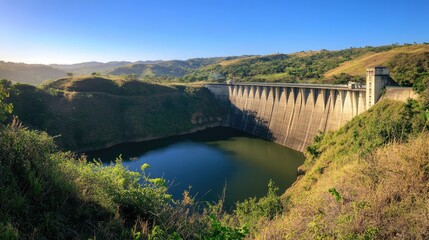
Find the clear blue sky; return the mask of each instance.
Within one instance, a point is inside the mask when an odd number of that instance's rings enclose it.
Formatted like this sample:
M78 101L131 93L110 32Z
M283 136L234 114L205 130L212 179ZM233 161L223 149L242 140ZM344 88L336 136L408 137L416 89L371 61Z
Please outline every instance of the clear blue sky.
M335 0L242 0L116 0L0 0L0 60L33 63L73 63L87 61L178 59L219 56L254 54L289 53L304 50L330 49L331 50L370 45L374 46L397 43L429 42L429 0L363 0L359 1Z

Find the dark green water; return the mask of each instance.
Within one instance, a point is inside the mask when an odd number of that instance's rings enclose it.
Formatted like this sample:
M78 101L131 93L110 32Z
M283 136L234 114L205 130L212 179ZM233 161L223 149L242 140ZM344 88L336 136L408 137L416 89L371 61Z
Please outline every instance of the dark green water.
M249 135L239 131L227 128L215 128L191 134L138 143L125 143L113 147L86 153L90 159L98 158L107 164L113 161L122 153L123 165L134 171L140 171L140 166L144 163L149 163L152 167L146 170L153 177L165 177L172 185L169 191L176 198L181 198L183 191L192 186L191 194L201 201L218 201L226 184L226 191L225 206L230 209L235 202L244 200L249 197L260 197L266 195L268 182L271 178L280 189L282 194L296 179L298 167L303 163L304 157L302 153L290 149Z

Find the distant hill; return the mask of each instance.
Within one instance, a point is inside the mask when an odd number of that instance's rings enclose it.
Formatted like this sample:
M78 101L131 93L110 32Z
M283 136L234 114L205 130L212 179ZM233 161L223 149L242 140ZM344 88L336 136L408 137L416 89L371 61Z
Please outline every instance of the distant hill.
M66 76L66 72L62 70L56 69L49 66L38 64L32 64L16 63L0 61L0 79L7 79L11 81L25 83L33 85L37 85L48 79L57 79Z
M86 75L94 73L101 75L126 77L130 80L141 79L154 82L163 82L167 81L176 82L224 82L231 79L240 82L292 82L341 84L350 81L365 82L365 67L377 65L384 65L390 68L392 79L403 85L412 85L416 78L422 79L428 71L429 44L405 44L403 45L391 45L372 47L351 48L335 51L325 50L298 52L289 54L253 55L206 58L197 58L186 60L173 60L165 61L161 60L132 62L122 61L102 63L98 62L90 62L67 65L32 65L0 62L0 78L6 78L10 80L36 85L45 80L63 77L69 72L75 75Z
M220 62L220 61L228 59L236 59L239 57L234 57L222 58L198 58L186 60L157 61L155 62L142 62L131 64L121 67L115 69L108 74L115 75L128 75L133 74L139 76L156 76L177 77L181 77L188 73L192 70Z
M99 73L105 73L111 71L116 68L124 66L128 64L131 64L131 62L123 61L114 61L105 63L99 62L94 62L96 61L92 62L87 62L67 65L55 64L48 65L50 66L64 71L73 73L77 75L88 74L90 74L94 72Z

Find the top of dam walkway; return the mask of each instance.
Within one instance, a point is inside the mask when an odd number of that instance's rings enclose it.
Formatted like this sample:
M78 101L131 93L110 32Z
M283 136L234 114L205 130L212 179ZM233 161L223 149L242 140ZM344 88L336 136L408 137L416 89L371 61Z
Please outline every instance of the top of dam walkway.
M214 83L207 84L205 85L210 85L233 86L247 86L270 87L275 87L298 88L302 88L319 89L338 90L361 91L366 91L366 86L364 85L357 84L353 83L345 84L321 84L299 83L271 83L251 82L236 82L232 83Z

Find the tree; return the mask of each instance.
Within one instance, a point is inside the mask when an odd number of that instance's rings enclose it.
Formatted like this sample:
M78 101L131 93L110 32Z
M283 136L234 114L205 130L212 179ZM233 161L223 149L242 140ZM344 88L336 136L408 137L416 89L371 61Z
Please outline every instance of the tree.
M127 75L126 76L126 80L131 80L129 81L138 80L138 78L137 74L129 74Z
M0 88L0 122L3 122L12 111L13 109L12 104L8 103L10 104L4 102L4 98L8 97L9 95L7 91L3 85L1 83Z

